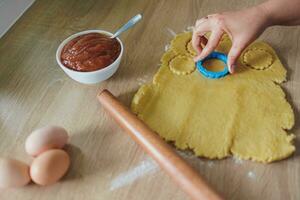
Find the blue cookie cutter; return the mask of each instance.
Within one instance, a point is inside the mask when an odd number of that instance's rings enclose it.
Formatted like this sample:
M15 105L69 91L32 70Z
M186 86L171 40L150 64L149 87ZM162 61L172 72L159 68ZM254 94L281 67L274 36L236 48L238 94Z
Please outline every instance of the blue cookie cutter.
M201 60L196 63L196 68L197 66L198 71L206 77L208 78L215 79L220 78L225 76L230 73L229 72L227 65L227 57L225 54L218 52L212 52L211 54L202 60ZM225 63L225 66L223 71L217 72L210 71L206 69L203 65L203 63L210 59L218 59Z

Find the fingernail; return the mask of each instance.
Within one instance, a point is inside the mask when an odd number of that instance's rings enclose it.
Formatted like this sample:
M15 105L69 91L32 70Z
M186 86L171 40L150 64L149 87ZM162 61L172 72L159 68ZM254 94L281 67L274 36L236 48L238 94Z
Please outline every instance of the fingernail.
M231 65L230 70L229 70L231 74L233 74L235 70L236 65Z
M196 58L195 56L196 61L202 60L203 58L202 54L198 55Z
M201 57L199 56L197 56L193 58L194 62L199 62L197 61L201 60Z

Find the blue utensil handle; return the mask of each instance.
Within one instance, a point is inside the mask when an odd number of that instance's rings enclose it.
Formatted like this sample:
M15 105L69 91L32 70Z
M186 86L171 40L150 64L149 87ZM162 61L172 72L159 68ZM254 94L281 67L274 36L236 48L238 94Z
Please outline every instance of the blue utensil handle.
M113 38L118 37L121 33L132 27L134 25L143 18L142 17L142 16L143 15L139 14L135 16L131 19L124 25L114 33L114 35L110 37Z

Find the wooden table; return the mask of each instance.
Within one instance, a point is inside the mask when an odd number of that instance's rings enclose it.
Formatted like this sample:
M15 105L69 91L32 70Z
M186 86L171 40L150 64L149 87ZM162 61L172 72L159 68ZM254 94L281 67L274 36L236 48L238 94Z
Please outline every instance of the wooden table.
M238 9L258 3L258 1L238 0L203 0L186 1L162 0L145 1L133 0L128 1L64 0L42 0L36 2L0 41L0 156L10 156L30 163L31 158L25 154L24 142L29 133L36 128L50 124L61 125L69 131L71 136L67 151L71 154L72 164L70 171L62 181L52 186L40 187L33 184L20 189L1 190L0 199L42 200L47 199L96 199L167 200L189 199L125 133L106 115L96 99L96 93L105 88L111 90L124 104L129 105L134 93L142 83L150 80L158 68L158 63L166 45L173 37L171 32L180 33L187 27L192 25L196 19L211 13L232 9ZM299 138L296 142L297 151L294 156L286 160L267 165L246 161L235 160L231 158L219 161L196 158L189 153L178 152L191 164L227 199L300 199L300 143ZM82 85L68 78L55 62L55 52L60 42L71 34L88 29L104 29L112 32L136 13L143 13L145 19L135 27L121 36L125 46L125 52L119 71L110 79L100 84L92 85ZM293 27L289 28L276 27L268 30L263 34L262 39L268 42L275 48L284 64L288 69L288 82L283 85L296 115L296 124L292 132L299 136L300 132L299 120L300 98L300 28Z

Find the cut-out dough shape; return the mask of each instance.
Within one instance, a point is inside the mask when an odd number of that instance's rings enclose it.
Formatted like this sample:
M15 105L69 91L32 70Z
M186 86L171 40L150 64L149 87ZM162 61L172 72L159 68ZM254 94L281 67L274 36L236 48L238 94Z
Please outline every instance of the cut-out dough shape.
M260 70L266 69L272 65L273 59L271 54L267 51L263 49L248 49L243 55L243 63L247 66L251 67L255 69Z
M191 40L191 34L192 33L188 32L185 34L181 34L177 35L177 39L171 41L171 46L174 52L179 55L186 55L192 57L193 57L193 52L195 53L190 43L190 47L189 47L188 47ZM189 48L189 50L187 49Z
M195 64L192 58L191 57L179 55L179 56L174 57L170 62L169 64L170 70L174 73L178 75L186 75L191 73L196 69Z
M196 70L187 75L179 76L170 70L171 61L176 57L181 55L192 56L187 52L186 45L191 39L191 33L178 34L172 41L170 49L162 56L160 68L153 78L153 82L142 86L135 95L132 101L132 110L142 120L167 141L173 141L176 147L180 149L191 149L196 155L212 159L220 159L233 155L241 159L247 159L266 163L286 158L294 152L295 148L292 142L294 135L286 132L294 126L294 115L290 104L286 101L284 92L277 83L283 82L286 77L286 71L272 48L264 42L256 42L250 45L247 49L262 49L271 54L273 60L270 66L263 70L258 70L245 66L240 58L236 73L217 80L206 79ZM228 53L231 43L227 40L222 40L217 49L224 53ZM260 53L252 55L253 61L260 58Z
M193 56L196 56L196 52L192 46L191 40L190 40L187 45L186 47L189 54Z

